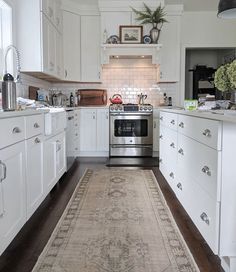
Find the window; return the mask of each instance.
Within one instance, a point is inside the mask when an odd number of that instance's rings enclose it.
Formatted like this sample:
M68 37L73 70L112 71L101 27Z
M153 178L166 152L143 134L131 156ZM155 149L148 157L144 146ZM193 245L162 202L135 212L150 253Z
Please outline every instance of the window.
M10 1L6 1L0 0L0 78L1 80L4 72L4 51L11 43L12 45L12 8L9 2ZM8 54L8 71L13 74L13 65L12 54Z

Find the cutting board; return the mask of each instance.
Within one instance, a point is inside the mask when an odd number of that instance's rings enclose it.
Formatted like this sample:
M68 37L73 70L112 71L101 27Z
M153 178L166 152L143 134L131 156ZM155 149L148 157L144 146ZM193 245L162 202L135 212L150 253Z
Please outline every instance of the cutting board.
M37 100L37 91L40 89L38 87L30 86L29 87L29 91L28 96L29 94L29 99L36 100Z

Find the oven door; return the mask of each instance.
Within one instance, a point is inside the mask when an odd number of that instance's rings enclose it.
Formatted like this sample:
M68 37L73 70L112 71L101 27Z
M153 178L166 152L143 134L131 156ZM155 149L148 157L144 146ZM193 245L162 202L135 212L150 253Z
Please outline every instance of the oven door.
M146 113L112 113L110 116L110 144L113 145L152 145L153 141L153 135L152 131L153 127L153 119L152 114Z

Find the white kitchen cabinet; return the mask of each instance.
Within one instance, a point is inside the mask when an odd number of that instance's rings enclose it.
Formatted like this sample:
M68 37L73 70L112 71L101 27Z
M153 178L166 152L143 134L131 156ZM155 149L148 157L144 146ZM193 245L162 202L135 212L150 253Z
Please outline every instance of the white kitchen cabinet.
M64 131L52 137L45 140L43 150L44 148L44 166L43 164L44 172L44 194L47 195L57 182L64 173L66 170L66 165L65 144L65 133Z
M76 81L80 81L80 63L81 59L80 56L81 41L80 36L81 36L80 31L81 31L80 26L80 16L77 14L63 10L63 44L64 66L64 78L65 80ZM89 36L91 40L93 36L94 35L89 35L89 33L85 33Z
M27 219L29 219L34 212L42 202L44 198L43 172L43 139L41 134L26 140L26 175L27 197Z
M91 109L81 109L80 114L80 150L79 155L81 156L92 155L90 156L102 155L100 156L108 155L109 147L109 109L99 109L93 108Z
M161 61L160 66L160 77L159 82L175 82L179 81L180 73L180 28L181 16L177 15L167 15L166 18L169 22L164 24L163 25L160 35L159 43L163 45L160 51L160 57Z
M26 221L26 211L25 168L25 146L23 141L15 144L0 150L0 195L1 193L0 202L1 200L0 209L0 255L4 250L8 246L15 236L19 231Z
M153 151L155 156L158 156L159 150L159 111L158 109L154 109L153 112Z
M81 82L97 82L101 81L100 74L101 65L100 54L101 53L100 48L101 43L100 34L101 30L100 21L100 16L81 16Z
M52 77L61 78L62 68L62 56L61 52L62 45L61 30L60 1L48 1L45 5L45 1L35 0L30 2L26 0L17 1L17 29L18 27L17 36L17 46L21 55L21 71L31 74L38 77L46 77L45 74ZM42 8L44 11L41 10L41 6Z

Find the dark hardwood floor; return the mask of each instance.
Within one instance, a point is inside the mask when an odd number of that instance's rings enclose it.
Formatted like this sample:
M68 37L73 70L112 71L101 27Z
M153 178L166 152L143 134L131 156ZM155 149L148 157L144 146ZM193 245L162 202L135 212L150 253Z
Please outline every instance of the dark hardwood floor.
M25 225L0 258L0 272L27 272L31 271L39 256L62 214L80 178L83 174L86 168L96 169L105 167L106 162L106 158L85 158L81 159L77 159L70 171L65 174L53 189L32 217ZM146 167L142 169L152 169L156 177L172 213L181 232L195 260L199 267L201 272L222 272L223 270L220 265L220 261L218 257L214 255L190 219L173 193L157 167Z

